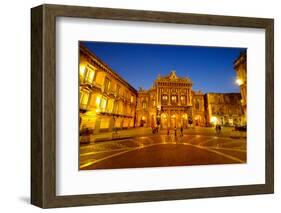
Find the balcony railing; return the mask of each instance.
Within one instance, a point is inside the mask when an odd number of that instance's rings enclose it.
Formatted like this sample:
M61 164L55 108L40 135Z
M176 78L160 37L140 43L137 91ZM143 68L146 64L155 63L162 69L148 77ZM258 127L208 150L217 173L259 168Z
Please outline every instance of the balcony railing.
M88 104L80 104L80 110L88 110Z
M81 86L85 86L91 89L96 89L101 90L102 88L103 87L99 84L95 82L91 82L91 83L86 81L85 82L81 82L80 84Z

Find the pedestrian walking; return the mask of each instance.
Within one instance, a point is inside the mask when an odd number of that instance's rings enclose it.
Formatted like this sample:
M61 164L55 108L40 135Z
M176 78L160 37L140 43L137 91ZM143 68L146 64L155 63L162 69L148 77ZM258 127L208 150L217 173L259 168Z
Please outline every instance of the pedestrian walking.
M220 135L221 132L221 125L218 125L218 131Z
M153 122L151 125L153 135L155 132L155 130Z
M167 136L169 136L169 128L167 128Z
M175 126L174 132L176 138L177 135L177 128Z
M221 130L221 127L218 123L215 128L217 134L220 134Z
M181 126L180 131L181 132L181 136L183 136L183 126Z

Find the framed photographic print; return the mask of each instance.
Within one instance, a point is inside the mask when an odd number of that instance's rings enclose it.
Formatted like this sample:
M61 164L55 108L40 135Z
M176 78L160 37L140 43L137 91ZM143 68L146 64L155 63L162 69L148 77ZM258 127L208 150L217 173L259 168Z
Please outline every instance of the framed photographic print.
M31 204L44 208L170 200L260 194L273 193L274 188L274 19L192 14L58 5L42 5L31 9L31 107L32 113L31 124Z

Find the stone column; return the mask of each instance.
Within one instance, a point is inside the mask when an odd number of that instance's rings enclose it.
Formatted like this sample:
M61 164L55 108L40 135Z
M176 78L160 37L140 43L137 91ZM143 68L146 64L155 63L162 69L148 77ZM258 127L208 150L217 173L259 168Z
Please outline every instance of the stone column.
M186 105L189 105L190 98L189 95L189 89L187 89L186 94Z
M191 90L190 88L189 90L189 105L193 104L192 103Z
M171 105L171 92L169 88L168 91L168 105Z

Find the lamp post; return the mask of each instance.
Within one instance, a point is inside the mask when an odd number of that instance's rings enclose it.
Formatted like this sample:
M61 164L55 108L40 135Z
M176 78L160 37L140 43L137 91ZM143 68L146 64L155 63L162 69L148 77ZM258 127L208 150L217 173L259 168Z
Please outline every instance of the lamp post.
M238 78L237 80L236 78L236 83L239 87L240 86L243 84L243 80L242 80Z
M156 114L156 121L157 127L160 126L161 122L161 105L157 105Z

